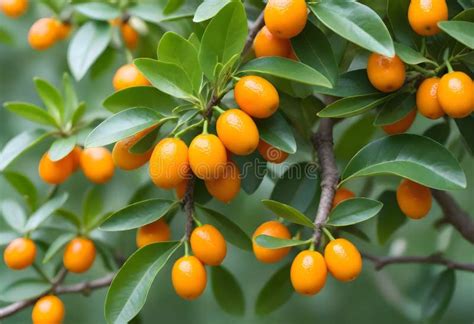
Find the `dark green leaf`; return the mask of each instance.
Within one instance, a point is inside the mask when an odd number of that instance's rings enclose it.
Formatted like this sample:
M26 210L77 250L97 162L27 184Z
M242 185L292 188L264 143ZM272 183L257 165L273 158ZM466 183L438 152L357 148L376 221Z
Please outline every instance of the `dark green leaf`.
M471 155L474 155L474 115L470 115L461 119L455 119L456 124L461 134L465 144L469 151L470 151Z
M407 218L401 211L398 205L396 197L396 193L393 191L385 191L379 196L378 200L383 203L383 207L379 214L377 218L377 234L378 240L381 244L385 244L389 239L394 232L406 222Z
M26 119L34 122L40 124L50 126L57 127L58 125L54 118L41 108L32 104L20 102L8 102L4 104L5 108L11 112L16 114Z
M256 123L260 134L260 138L269 144L285 152L292 154L296 152L297 148L295 139L291 128L283 116L278 112L277 112L268 118L257 120Z
M279 108L282 112L289 120L293 127L305 138L310 138L313 127L318 119L317 112L325 106L320 100L313 96L303 99L299 99L280 93L280 104Z
M266 169L267 161L256 151L251 154L246 156L232 156L233 161L237 164L241 173L241 186L247 194L251 194L255 192L258 188L262 182L267 172L267 167ZM242 173L246 170L245 174Z
M121 14L120 10L117 7L107 3L95 2L90 2L86 3L76 4L73 8L82 14L90 18L97 20L102 20L106 21L111 20L120 16Z
M65 203L68 198L68 193L63 193L48 201L35 211L30 217L27 222L25 226L25 232L29 232L34 230L44 221L50 216Z
M255 238L255 242L259 245L266 248L271 249L276 249L288 247L298 246L305 245L309 245L309 242L295 239L284 239L266 235L260 235Z
M373 120L373 116L368 114L359 119L349 126L338 140L336 145L335 152L337 158L343 160L348 161L364 146L371 140L376 130L376 128L372 126Z
M256 307L256 313L259 315L265 315L270 313L278 308L287 302L293 294L294 290L290 281L290 271L291 265L289 263L285 265L272 275L272 277L267 281L262 289L259 293L257 298Z
M346 226L351 225L365 221L377 215L384 205L379 201L366 198L353 198L341 202L330 212L329 218L326 224L332 226Z
M396 53L402 61L408 64L413 65L417 65L423 63L434 63L433 61L425 57L419 52L404 44L400 43L394 43Z
M398 95L387 101L384 106L380 109L374 122L374 126L380 126L389 125L394 123L404 118L405 117L416 108L416 97L414 93L411 94L402 92Z
M334 102L330 104L325 108L318 113L318 117L333 118L342 118L349 117L361 114L378 106L390 98L391 95L378 94L374 95L369 95L350 97L341 99Z
M43 102L49 113L52 116L57 120L62 120L64 113L64 106L63 99L58 89L51 84L47 81L39 78L35 78L34 80L37 92Z
M60 138L58 139L53 142L49 150L49 157L52 161L56 161L60 160L69 154L74 148L76 144L76 137L74 136L68 136L70 137Z
M44 263L46 263L50 261L63 247L77 235L76 233L65 233L56 238L49 246L48 250L46 252L42 261Z
M389 0L387 13L390 22L391 28L395 37L398 41L411 46L415 45L415 38L419 38L418 37L411 28L408 21L408 16L407 14L410 0Z
M315 93L318 93L330 95L338 97L349 97L365 95L373 94L377 94L378 92L371 84L368 79L366 69L360 69L347 72L339 76L335 85L332 89L321 87L318 86L314 88Z
M427 129L423 134L423 136L428 137L434 140L443 145L447 143L450 133L450 123L448 122L443 122L434 125ZM458 119L456 119L457 123Z
M211 267L212 290L216 300L221 308L226 312L235 315L243 315L245 311L245 303L243 291L236 279L229 270L222 266Z
M99 186L94 186L88 190L85 196L83 203L83 215L84 225L87 229L91 229L98 225L97 219L103 211L104 207L103 201L104 203L103 187Z
M448 306L451 300L454 293L456 282L455 271L451 269L447 269L442 272L439 276L426 299L424 301L422 305L421 314L422 320L430 322L434 322L440 319L443 314Z
M76 229L80 229L81 227L81 222L78 216L71 212L67 210L63 209L59 209L55 211L55 216L59 217L63 219L76 227Z
M313 222L306 216L296 209L291 206L276 201L270 200L265 200L265 199L261 201L266 207L273 211L276 215L285 219L290 222L302 225L310 228L314 228Z
M474 50L474 36L472 32L474 29L474 23L465 21L442 21L438 23L439 28L461 43L470 48Z
M0 294L0 300L7 302L18 302L30 299L41 295L48 291L51 287L51 284L42 279L32 278L22 278L11 283L4 287Z
M32 182L25 176L19 173L11 171L4 171L1 173L7 181L25 200L28 204L31 210L33 210L36 208L37 200L37 192L36 188Z

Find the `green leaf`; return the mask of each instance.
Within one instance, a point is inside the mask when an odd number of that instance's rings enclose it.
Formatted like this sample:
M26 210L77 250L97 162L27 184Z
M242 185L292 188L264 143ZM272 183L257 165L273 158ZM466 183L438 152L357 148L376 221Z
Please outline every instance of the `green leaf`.
M108 323L126 323L135 317L144 305L149 291L156 276L169 260L172 255L180 246L182 242L162 242L150 244L144 247L135 252L125 263L114 278L107 293L105 303L105 317Z
M150 83L161 91L175 97L182 99L188 99L192 97L193 91L193 86L187 74L180 66L151 59L145 58L137 59L133 62L140 71L150 82Z
M7 200L0 203L0 210L6 223L14 230L19 233L25 233L26 216L25 212L21 206L17 202L13 200Z
M425 57L419 52L404 44L395 42L394 44L396 53L402 61L408 64L413 65L417 65L423 63L430 63L435 64L433 61Z
M52 134L44 132L46 131L35 129L37 130L32 130L23 132L17 135L13 138L7 142L3 149L0 153L0 171L4 170L8 165L22 154Z
M228 3L232 1L233 0L204 0L199 6L196 11L193 18L193 21L197 23L205 21L212 18L213 17L217 14L218 14L221 9L225 7Z
M390 98L393 95L377 94L375 95L367 95L344 98L336 101L330 104L325 108L318 113L318 117L333 118L342 118L354 116L364 113L378 106Z
M18 237L18 233L8 232L1 231L0 234L0 247L6 246L7 245L13 240ZM1 301L1 296L0 299Z
M372 125L374 117L368 114L362 117L349 126L339 138L336 145L335 150L335 154L339 160L348 161L364 146L371 140L376 130L376 128Z
M54 118L47 112L41 108L35 105L27 103L19 102L6 102L4 105L5 108L11 112L16 114L26 119L39 124L50 126L57 127L58 125Z
M137 154L141 154L146 152L153 148L155 144L156 139L160 136L160 127L156 127L151 131L147 134L141 138L134 144L130 147L129 152L132 153Z
M64 109L65 107L64 116L65 116L64 120L69 120L69 119L78 105L79 104L73 83L69 73L64 73L63 76L64 99ZM73 121L73 125L75 124Z
M256 121L257 126L259 131L260 137L262 139L269 144L285 152L292 154L296 152L297 148L296 141L293 134L292 130L290 126L283 116L278 112L277 112L268 118L257 120Z
M51 116L56 120L60 121L64 116L64 106L63 99L58 89L51 84L47 81L39 78L35 78L34 80L37 92L48 111Z
M150 199L131 204L116 212L110 216L100 225L100 229L104 231L121 231L133 229L149 224L161 218L173 209L176 208L178 203L172 200L162 199L156 198L158 199Z
M58 139L53 142L49 150L49 156L52 161L56 161L60 160L68 155L74 148L76 144L76 136L68 136L70 137L60 138Z
M29 179L29 178L19 173L11 171L4 171L1 173L7 182L23 197L32 211L36 208L37 200L37 192L36 188L33 183Z
M293 207L276 201L263 199L262 202L267 208L273 211L276 215L285 219L293 223L302 225L311 228L315 227L313 223L309 218Z
M448 306L451 300L455 290L456 282L455 271L451 269L447 269L442 272L439 276L426 299L424 301L422 305L421 314L422 320L430 322L434 322L440 319L443 314Z
M321 30L311 23L307 23L305 29L299 34L291 40L293 48L298 58L301 62L310 66L317 71L319 71L334 85L336 82L338 74L338 66L330 44L325 34Z
M443 145L447 143L450 133L451 128L450 125L449 121L444 121L446 122L439 123L432 126L426 130L423 134L423 136L428 137L434 140ZM458 118L454 120L457 122Z
M344 38L370 51L378 53L390 57L394 56L395 53L393 43L388 30L380 17L370 8L364 5L354 1L340 0L326 1L308 5L310 9L321 22L327 27Z
M85 102L81 102L74 110L71 120L71 124L74 126L75 126L80 123L81 120L86 111L87 107Z
M448 150L438 143L428 138L422 136L411 134L401 134L387 137L380 139L369 144L360 150L347 165L342 175L342 183L357 177L387 174L395 175L403 177L432 188L443 190L461 189L466 187L466 177L459 163Z
M461 134L465 144L472 156L473 154L474 156L474 115L470 115L461 119L455 119L456 124Z
M64 193L48 201L35 211L30 217L27 221L25 228L25 232L30 232L34 230L43 222L65 203L68 198L68 193Z
M128 8L128 13L133 16L136 16L144 20L155 24L159 24L162 22L175 20L189 17L193 17L197 4L195 1L186 1L181 7L170 14L164 14L164 6L163 2L157 3L140 3L136 5L132 6Z
M4 302L18 302L31 299L39 296L47 292L51 288L51 284L42 279L32 278L21 278L11 283L4 287L0 294L0 299Z
M288 263L274 273L271 277L265 284L261 291L259 292L256 303L256 313L259 315L265 315L270 313L277 309L287 302L293 294L294 290L290 281L290 272L291 264Z
M407 217L402 213L398 205L396 197L396 193L393 191L385 191L379 196L378 200L383 203L383 207L379 214L377 218L377 234L378 240L381 244L385 244L389 239L393 233L407 221Z
M160 122L161 115L153 110L146 108L131 108L119 112L109 117L100 124L90 133L86 139L85 144L86 147L95 147L107 145L131 136L141 131L157 124Z
M388 4L387 13L390 22L391 28L395 37L398 41L411 46L415 46L415 39L420 37L415 34L410 25L408 21L408 16L407 14L410 0L389 0Z
M245 303L243 291L236 279L229 270L222 266L211 267L211 274L212 290L215 298L220 307L227 313L240 316L244 314L245 310Z
M310 96L304 99L298 99L282 93L280 95L280 104L279 109L290 122L292 127L304 138L310 138L313 127L318 119L317 112L325 106L320 100L313 96Z
M48 263L54 256L58 254L61 249L70 241L74 238L75 238L77 234L75 233L66 233L59 236L50 244L48 249L45 254L42 261L43 264Z
M379 111L374 122L374 126L380 126L389 125L394 123L402 119L415 109L416 109L416 96L413 92L412 94L402 92L398 95L387 101L383 107Z
M379 213L383 206L383 204L379 201L366 198L353 198L344 201L337 205L331 212L328 220L326 224L332 226L346 226L351 225L365 221L375 216Z
M199 53L199 60L202 70L208 79L214 81L214 72L215 66L219 63L225 64L235 55L241 53L244 48L248 32L247 19L243 4L239 1L229 3L213 18L206 28L201 40L201 45Z
M115 257L111 247L98 240L95 240L94 242L96 246L98 254L101 259L104 266L104 267L110 271L116 271L117 266Z
M266 235L260 235L255 238L255 242L259 245L266 248L271 249L276 249L288 247L298 246L305 245L309 245L309 242L295 239L284 239Z
M366 69L360 69L347 72L340 75L336 83L332 89L321 87L318 86L314 87L314 92L324 94L330 95L338 97L351 97L365 95L375 94L379 93L371 84L368 79Z
M259 73L272 75L280 78L294 81L310 85L332 88L332 84L323 74L311 67L300 62L285 58L277 57L262 57L250 61L240 68L240 73Z
M244 156L232 156L233 161L237 164L241 173L241 186L247 194L251 194L255 192L258 188L262 182L267 172L267 167L266 169L267 162L256 150L252 154ZM242 173L245 170L247 171L244 177Z
M205 207L200 205L196 205L197 209L203 212L204 215L209 223L215 226L220 230L227 241L235 246L244 250L252 251L252 246L251 241L247 234L237 225L226 217L220 213L216 211Z
M55 215L57 217L59 217L63 219L73 225L79 230L81 227L81 222L78 216L75 214L67 210L63 209L59 208L61 209L56 210Z
M91 2L87 3L83 3L75 5L74 8L75 10L84 15L95 20L101 20L106 21L111 20L120 16L121 14L120 10L117 7L107 3L95 2Z
M108 22L104 22L90 21L81 26L77 32L76 32L71 41L68 50L68 61L69 67L75 79L78 80L82 79L85 74L101 54L104 52L112 38L112 28Z
M98 223L97 220L102 212L104 207L103 202L104 202L103 187L99 186L94 186L88 190L85 196L83 203L83 213L84 225L86 229L92 229L99 224Z
M472 32L474 29L474 23L465 21L442 21L438 23L439 28L459 42L472 49L474 49L474 36Z

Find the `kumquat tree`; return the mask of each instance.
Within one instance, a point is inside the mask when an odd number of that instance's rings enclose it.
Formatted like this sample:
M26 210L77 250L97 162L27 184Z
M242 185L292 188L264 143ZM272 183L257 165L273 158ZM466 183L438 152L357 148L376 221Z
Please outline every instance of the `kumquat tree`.
M110 323L474 323L474 0L53 0L0 0L0 244L3 258L0 264L0 323L73 324Z

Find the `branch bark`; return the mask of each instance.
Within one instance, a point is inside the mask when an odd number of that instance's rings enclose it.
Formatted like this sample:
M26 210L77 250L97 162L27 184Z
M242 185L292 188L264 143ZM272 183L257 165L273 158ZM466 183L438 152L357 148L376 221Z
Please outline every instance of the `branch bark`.
M243 56L244 58L250 51L252 47L253 43L254 40L258 32L264 25L264 12L262 11L255 21L252 27L250 28L248 37L245 44L242 57Z
M185 239L186 243L189 239L193 228L193 222L194 200L194 192L195 176L190 170L190 178L188 181L186 190L183 201L183 206L184 212L186 216L185 235Z

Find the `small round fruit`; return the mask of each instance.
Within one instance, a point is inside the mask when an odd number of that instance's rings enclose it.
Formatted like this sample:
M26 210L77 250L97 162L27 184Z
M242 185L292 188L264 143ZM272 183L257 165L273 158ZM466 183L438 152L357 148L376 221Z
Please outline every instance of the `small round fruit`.
M249 115L256 118L268 118L278 109L279 103L279 96L277 91L273 85L265 79L258 76L244 76L235 84L234 95L235 99L239 107Z
M19 270L26 268L33 264L36 256L36 246L34 242L30 239L26 238L16 238L8 244L4 252L4 262L10 269Z
M237 155L247 155L252 153L258 147L259 139L259 133L256 125L250 116L241 110L237 109L230 109L221 114L218 119L216 127L219 138L227 149L231 152Z
M195 175L201 179L207 180L219 178L223 173L227 162L227 156L225 148L222 142L216 135L210 134L200 134L193 139L189 147L189 160L190 166Z
M177 294L182 298L187 300L191 300L195 299L201 295L205 289L207 282L206 271L199 259L194 256L183 256L176 261L172 269L172 284Z
M171 236L171 232L169 226L164 220L160 219L156 221L141 227L137 230L136 241L137 247L140 248L149 244L158 242L169 241Z
M443 116L444 112L438 100L437 96L440 78L432 77L424 80L420 85L417 91L416 96L416 102L417 108L419 113L426 117L430 119L437 119Z
M57 297L53 295L48 295L40 298L35 304L33 308L32 315L32 320L33 324L62 324L65 314L65 308L63 302Z
M430 189L422 185L407 179L403 179L397 189L397 201L400 208L403 213L408 217L414 219L420 219L424 217L428 214L431 209L432 203L432 194Z
M17 18L21 16L27 11L28 7L28 0L0 0L0 11L2 12L7 16L11 18Z
M448 7L445 0L411 0L408 9L408 20L411 27L416 33L422 36L431 36L441 32L438 26L438 22L443 21L448 19Z
M184 180L189 172L188 149L187 145L181 140L177 138L164 138L156 145L151 156L149 166L149 173L151 178L155 185L161 188L168 189L174 188Z
M142 166L148 162L153 152L153 147L142 153L137 153L137 154L130 152L130 149L139 141L148 134L155 129L155 127L151 127L137 133L134 135L115 143L112 153L112 157L115 165L119 168L125 170L133 170L138 168Z
M119 68L116 72L113 78L113 86L116 91L131 87L144 86L149 86L150 83L137 68L136 68L134 64L126 64Z
M36 50L44 50L50 47L55 44L58 39L58 26L56 20L51 18L41 18L34 23L30 28L28 35L28 41L31 47Z
M43 155L39 163L38 170L39 175L42 180L47 183L52 184L60 184L67 180L73 171L74 163L73 157L69 155L57 161L52 161L49 156L49 152L43 153Z
M96 255L96 249L94 243L89 239L81 237L77 237L70 241L66 246L63 257L63 263L65 268L69 271L75 273L82 273L87 271L92 265L95 259Z
M258 260L264 263L275 263L279 261L285 257L290 251L290 247L274 249L265 248L261 246L256 243L255 238L260 235L266 235L278 238L286 239L290 239L291 235L287 227L281 223L277 221L269 221L260 225L256 230L253 235L253 250L255 255Z
M396 55L391 58L375 53L373 53L369 56L367 68L367 72L370 83L377 89L382 92L392 92L401 88L405 80L405 65Z
M66 39L69 35L72 29L72 25L70 23L56 20L57 26L57 40L62 40Z
M469 115L473 110L472 104L473 102L472 80L468 75L463 72L455 71L457 72L451 72L446 74L441 78L438 89L438 100L444 112L449 116L453 118L463 118Z
M80 166L80 162L82 151L83 151L81 147L79 146L75 146L73 150L69 153L70 158L72 161L73 166L72 169L73 172L77 171L77 170Z
M319 292L324 287L327 276L327 269L325 261L320 252L308 250L304 250L299 253L298 254L293 261L291 266L290 275L291 282L295 291L303 295L313 295Z
M240 190L241 181L240 176L240 172L237 166L234 162L230 161L225 165L223 173L216 179L205 180L205 185L209 194L218 200L225 203L229 202L237 196Z
M362 260L361 255L357 248L349 241L343 238L339 238L330 241L326 246L324 253L324 258L329 271L333 277L340 281L347 282L356 279L362 270Z
M291 55L291 44L289 39L278 38L271 33L266 26L263 26L261 30L257 34L254 40L253 46L256 57L267 57L271 56L288 57Z
M307 6L305 0L269 0L264 10L264 20L267 27L272 34L278 37L287 39L297 36L304 28L307 21Z
M413 123L416 117L416 110L413 110L400 120L392 124L386 125L382 127L385 132L386 133L390 135L399 134L403 133L409 129Z
M198 227L194 229L192 233L190 238L190 242L193 253L202 263L213 266L217 266L222 263L226 255L227 250L225 241L222 235L214 226L206 224Z
M91 181L98 184L102 184L107 182L113 177L114 173L114 165L112 155L108 149L101 147L97 147L95 148L88 148L83 150L81 154L81 167L83 171L85 176Z
M339 204L344 201L355 197L355 193L350 190L342 187L336 190L333 200L332 208L336 207Z
M125 44L128 49L132 50L136 48L138 43L139 35L137 31L128 23L122 23L120 27L121 33Z
M260 139L257 149L260 154L267 161L273 163L278 164L283 162L288 158L289 154L274 147L266 142Z

